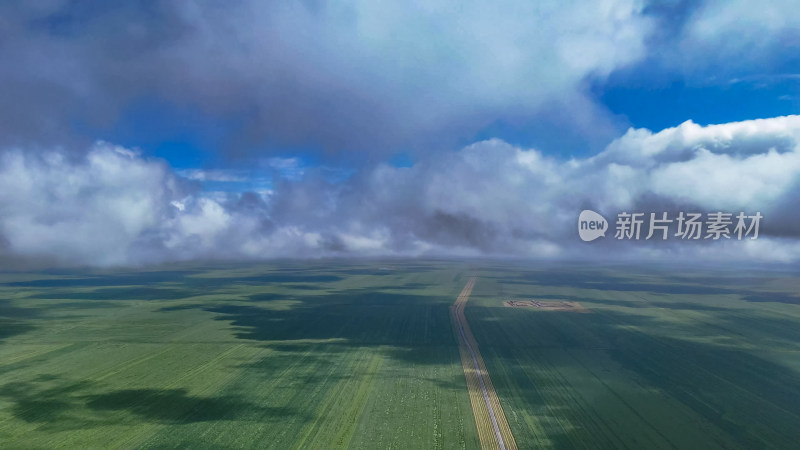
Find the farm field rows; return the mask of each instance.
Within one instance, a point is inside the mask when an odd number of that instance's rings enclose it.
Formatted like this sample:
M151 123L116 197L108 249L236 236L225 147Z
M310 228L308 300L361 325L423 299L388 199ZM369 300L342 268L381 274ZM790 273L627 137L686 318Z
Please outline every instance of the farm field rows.
M800 437L800 326L800 298L796 295L800 281L791 273L757 272L745 278L735 272L682 272L673 268L647 271L632 269L624 271L583 268L540 268L513 273L502 267L482 272L466 313L513 431L521 446L584 448L794 448ZM579 302L588 312L555 311L497 307L497 297L534 297Z
M21 275L3 280L0 307L0 447L66 448L198 447L347 448L479 448L448 309L464 278L460 270L433 266L421 268L403 264L385 268L352 266L337 270L279 267L199 269L168 273L109 273L80 278L68 274L27 280Z
M473 262L388 260L382 261L173 266L150 270L0 272L0 448L141 448L164 447L221 448L481 448L449 309L473 273L478 278L464 312L518 448L794 448L800 437L800 281L793 270L741 271L621 268L604 269L576 266ZM508 298L580 304L581 311L503 306Z

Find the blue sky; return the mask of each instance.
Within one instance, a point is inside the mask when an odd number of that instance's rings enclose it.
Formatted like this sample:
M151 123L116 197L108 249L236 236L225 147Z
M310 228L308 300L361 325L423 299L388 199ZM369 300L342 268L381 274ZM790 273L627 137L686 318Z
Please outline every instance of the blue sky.
M629 127L659 130L676 126L687 120L706 125L797 114L800 110L800 72L763 72L756 70L739 78L701 82L686 79L667 72L654 73L637 65L593 83L589 91L592 100L615 120L616 130L620 135ZM166 159L176 169L222 167L239 168L250 163L250 153L227 155L220 152L243 126L243 120L235 115L220 118L152 99L142 99L131 102L111 126L80 130L87 136L142 149L146 154ZM584 156L599 151L612 140L607 136L581 136L570 133L570 123L554 114L547 118L499 120L473 132L466 131L452 137L452 143L464 145L486 139L497 138L519 146L536 148L558 157ZM321 145L278 145L266 141L252 146L265 153L300 158L305 166L327 162L342 163L341 154L330 158ZM395 147L383 160L395 166L412 165L415 159L411 153ZM351 158L344 163L360 165L358 158Z
M616 74L604 83L594 88L596 97L613 113L623 115L632 127L658 130L675 126L686 120L691 120L700 124L716 124L753 119L790 115L800 113L800 77L794 76L800 72L800 67L786 67L790 72L763 71L756 68L744 76L707 81L686 79L682 77L646 73L640 68L629 69L620 74Z

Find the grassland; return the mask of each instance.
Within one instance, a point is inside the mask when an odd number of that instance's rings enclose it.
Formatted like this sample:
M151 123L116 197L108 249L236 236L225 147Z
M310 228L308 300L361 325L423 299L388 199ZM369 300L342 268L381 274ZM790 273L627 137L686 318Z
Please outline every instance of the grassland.
M449 319L449 306L466 279L459 268L395 263L382 265L351 265L344 267L279 266L171 269L159 271L28 274L5 274L0 307L0 447L67 448L153 447L278 448L478 448L478 444L458 351Z
M181 447L204 448L480 448L449 309L472 273L479 277L464 311L519 448L795 448L800 437L800 280L793 270L598 269L572 266L404 261L363 262L323 261L261 265L173 266L147 270L15 272L0 273L0 448L126 448ZM504 307L502 302L510 298L578 302L586 312Z
M482 271L466 312L519 447L601 448L796 448L800 438L800 281L791 269L785 272L756 270L682 271L674 268L610 270L552 266L509 271L505 265ZM497 299L505 297L537 297L579 302L588 313L498 307Z

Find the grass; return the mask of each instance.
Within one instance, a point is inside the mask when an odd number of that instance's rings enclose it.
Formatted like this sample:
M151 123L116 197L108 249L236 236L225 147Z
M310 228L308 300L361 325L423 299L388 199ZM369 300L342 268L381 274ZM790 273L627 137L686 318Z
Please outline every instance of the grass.
M478 437L448 311L472 272L479 276L465 312L519 448L795 448L800 436L800 280L791 271L685 271L677 269L599 269L571 266L515 265L490 261L470 265L441 261L395 261L373 262L323 261L261 265L175 266L147 270L15 272L0 273L0 448L127 448L178 447L207 448L479 448ZM502 307L505 298L540 298L579 302L588 313Z
M529 445L590 448L794 448L800 436L800 326L800 306L792 302L799 281L788 273L766 273L743 280L736 271L699 275L672 270L665 272L625 271L550 267L510 273L502 268L482 272L484 282L477 284L467 313L517 441ZM501 307L497 297L552 297L579 303L591 312L583 313Z
M173 269L169 272L119 272L24 274L3 274L0 296L0 437L0 446L44 448L174 447L371 448L477 448L477 438L447 310L462 281L461 269L435 264L422 268L408 263L392 262L331 268L282 265Z

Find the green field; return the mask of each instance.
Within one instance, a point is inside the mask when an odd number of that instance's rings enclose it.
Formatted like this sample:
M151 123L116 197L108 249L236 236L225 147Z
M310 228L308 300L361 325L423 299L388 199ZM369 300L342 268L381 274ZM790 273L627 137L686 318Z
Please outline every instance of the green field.
M172 266L146 270L15 272L0 273L0 448L210 447L215 448L479 448L476 431L448 309L472 273L479 277L465 312L520 448L797 448L800 433L800 279L790 272L742 270L610 269L487 262L397 261L321 261L314 263L291 262L257 265ZM577 301L586 309L585 313L502 307L502 299L511 297Z

